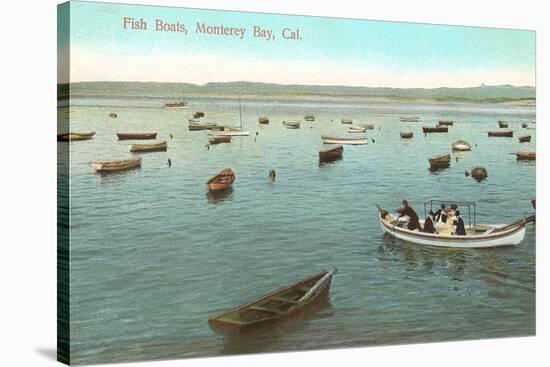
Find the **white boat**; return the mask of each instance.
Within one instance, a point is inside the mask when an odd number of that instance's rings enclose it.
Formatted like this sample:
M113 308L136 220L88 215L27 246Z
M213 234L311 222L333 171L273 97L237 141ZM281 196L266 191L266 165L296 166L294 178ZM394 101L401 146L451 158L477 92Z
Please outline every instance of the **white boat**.
M216 134L216 135L221 136L249 136L250 132L249 130L241 131L233 131L229 130L231 131L223 131Z
M352 127L348 128L348 133L362 133L366 132L366 127Z
M328 144L339 144L356 145L360 145L367 144L368 142L368 138L364 137L337 137L325 136L321 136L321 139L323 143Z
M459 140L457 141L452 143L452 149L455 151L470 151L471 149L471 144L463 140Z
M467 225L465 224L466 235L455 235L447 232L443 233L428 233L417 230L409 230L407 227L408 220L402 217L391 216L381 217L387 213L384 209L379 209L379 219L381 227L386 234L392 237L415 244L421 245L441 247L464 248L488 248L517 245L524 239L526 230L525 225L535 219L535 215L533 214L512 223L506 225L496 224L492 225L488 224L477 224L475 221L475 203L462 202L459 206L468 208L466 213L470 213L471 211L469 206L473 206L473 223L470 216ZM424 203L425 212L437 201L431 200ZM421 227L424 227L424 220L420 220ZM436 230L440 228L440 224L436 223Z

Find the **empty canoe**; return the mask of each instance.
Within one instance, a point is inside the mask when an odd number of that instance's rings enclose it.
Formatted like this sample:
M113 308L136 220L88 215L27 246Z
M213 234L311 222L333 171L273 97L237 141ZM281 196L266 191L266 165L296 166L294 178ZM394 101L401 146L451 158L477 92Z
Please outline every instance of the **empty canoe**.
M423 126L422 129L424 134L431 133L444 133L448 132L448 127L446 126Z
M118 133L116 134L119 140L145 140L156 139L157 133L155 132L130 132L126 133Z
M498 130L494 131L488 131L488 137L513 137L513 131L511 130Z
M448 167L450 163L451 154L444 154L443 155L439 155L431 157L428 159L430 166L431 169L435 169Z
M517 160L536 160L536 152L532 151L520 151L515 153Z
M74 141L87 140L92 139L96 132L92 131L88 131L90 132L77 132L63 133L57 134L57 140L60 141Z
M207 186L210 191L222 190L230 188L235 180L235 175L232 169L226 168L218 173L218 174L207 181Z
M343 152L344 148L341 144L337 144L328 148L322 149L319 152L319 160L323 162L326 162L336 160L342 157Z
M452 143L452 149L455 151L470 151L471 149L471 144L463 140L459 140Z
M413 138L413 132L409 131L405 132L400 132L400 137L404 139L408 139Z
M326 144L339 144L358 145L367 144L369 140L365 137L337 137L325 136L321 136L322 142Z
M518 139L520 143L526 142L530 142L531 140L531 135L526 135L522 136L519 136Z
M89 164L97 173L106 173L122 171L140 167L141 163L141 158L131 158L124 160L112 160L94 161Z
M308 309L313 306L322 302L326 302L330 287L332 278L336 272L336 268L330 271L324 271L272 292L248 303L229 310L217 315L209 317L208 321L211 326L222 330L244 332L268 325L283 321Z
M165 141L157 141L159 142L155 142L147 144L133 144L130 149L130 152L147 152L166 151L167 149L167 142Z
M227 143L231 142L232 137L228 135L213 135L208 138L210 144L214 144Z

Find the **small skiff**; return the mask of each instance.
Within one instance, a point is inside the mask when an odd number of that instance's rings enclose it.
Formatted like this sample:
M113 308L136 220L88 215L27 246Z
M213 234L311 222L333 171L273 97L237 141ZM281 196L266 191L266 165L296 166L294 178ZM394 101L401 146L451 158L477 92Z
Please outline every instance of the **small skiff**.
M201 123L197 121L199 120L195 120L189 119L188 129L191 131L207 130L211 130L218 127L218 125L214 123L210 123L206 122L207 123Z
M167 142L165 141L157 141L159 142L155 142L147 144L133 144L130 149L130 152L149 152L166 151L167 149Z
M424 134L431 133L447 133L448 131L448 127L446 126L423 126L422 129Z
M128 132L126 133L117 133L118 140L147 140L156 139L157 133L155 132Z
M439 120L438 123L439 126L453 126L454 122L453 120Z
M522 242L526 233L525 224L533 220L535 215L531 215L516 222L506 225L485 225L479 224L466 226L466 235L460 236L456 235L438 234L427 233L415 230L409 230L403 222L390 222L380 217L380 223L383 231L392 237L412 243L422 245L442 247L465 248L487 248L516 245ZM424 221L420 221L422 227Z
M341 144L356 145L360 145L367 144L368 142L368 138L364 137L339 137L325 136L321 136L321 139L323 143L328 144Z
M57 134L57 141L74 141L87 140L92 139L95 134L94 130L89 132L77 132L63 133Z
M213 135L208 138L210 144L211 144L230 143L232 138L231 136L227 135Z
M499 128L507 128L509 126L507 121L501 120L499 120L498 123Z
M337 270L334 269L329 271L324 271L272 292L248 303L229 310L217 315L209 317L208 321L210 326L224 331L243 332L249 331L264 326L284 321L303 312L311 308L315 305L320 305L327 300L332 278Z
M367 130L373 130L374 128L374 124L365 123L363 124L359 124L358 126L366 129Z
M526 135L522 136L519 136L518 139L520 143L526 142L530 142L531 140L531 135Z
M303 119L306 121L310 122L315 121L315 118L313 114L308 114L304 115Z
M349 128L348 129L348 133L363 133L367 130L366 129L365 127L351 127Z
M413 138L413 134L414 135L412 131L407 131L405 132L400 132L400 137L404 139L409 139Z
M193 113L193 118L197 119L200 118L204 117L205 115L205 113L200 111L196 111L198 112Z
M352 119L346 118L342 118L341 121L342 124L351 124L353 123Z
M400 122L418 122L420 121L420 117L399 117Z
M452 150L457 151L470 151L471 149L471 144L463 140L459 140L452 143Z
M184 108L186 106L185 102L169 102L164 104L164 107L169 108Z
M230 188L235 180L235 175L232 169L226 168L218 173L218 174L207 181L207 186L210 191L224 190Z
M258 120L259 124L269 124L269 118L265 116L260 116Z
M517 160L536 160L536 152L532 151L519 151L515 153Z
M319 160L322 162L327 162L339 159L342 157L343 152L344 148L341 144L337 144L324 149L319 150Z
M527 128L528 127L528 123L522 123L521 127L522 125L522 128Z
M115 113L111 113L110 112L109 117L113 118L117 118L118 115Z
M437 169L449 167L451 156L450 154L442 154L444 155L439 155L431 157L428 159L430 166L431 169Z
M95 172L100 173L108 173L122 171L131 169L136 168L141 166L141 158L132 158L124 160L112 160L94 161L89 164Z
M301 122L297 121L283 121L283 125L286 126L287 129L299 129L301 124Z
M488 131L488 137L513 137L513 131L511 130L498 130L494 131Z
M229 129L231 130L225 130L217 134L219 136L249 136L250 132L251 131L245 130L244 131L238 130L233 130Z

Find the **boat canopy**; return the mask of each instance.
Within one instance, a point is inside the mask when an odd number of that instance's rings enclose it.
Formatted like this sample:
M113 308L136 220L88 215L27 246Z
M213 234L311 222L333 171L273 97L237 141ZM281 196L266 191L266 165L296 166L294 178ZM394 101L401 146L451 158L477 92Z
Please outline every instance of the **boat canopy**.
M429 211L434 209L434 206L438 210L443 203L447 207L454 205L458 206L461 213L465 214L465 207L468 211L468 226L475 226L476 222L476 212L477 210L475 202L467 201L440 200L438 199L430 199L424 202L424 218L426 218Z

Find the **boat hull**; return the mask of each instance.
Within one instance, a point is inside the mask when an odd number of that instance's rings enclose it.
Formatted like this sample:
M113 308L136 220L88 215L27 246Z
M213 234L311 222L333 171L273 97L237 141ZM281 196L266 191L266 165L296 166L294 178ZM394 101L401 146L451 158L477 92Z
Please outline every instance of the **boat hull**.
M118 140L147 140L156 139L158 133L154 132L137 132L135 133L117 133Z
M130 151L130 152L135 153L145 153L150 152L167 151L167 142L165 141L160 141L162 142L147 144L135 144L131 146Z
M322 162L327 162L337 160L341 158L342 158L343 150L344 150L342 145L336 145L332 148L326 149L319 151L319 160Z
M140 167L141 165L141 158L134 158L126 160L106 161L95 161L90 163L90 165L95 172L100 173L110 173L124 171Z
M367 138L350 138L334 137L322 136L321 138L323 143L328 144L332 144L353 145L361 145L369 143Z
M488 137L513 137L513 131L511 130L507 131L489 131L488 133Z
M405 241L420 245L440 247L463 248L489 248L505 246L512 246L521 243L525 236L525 225L519 225L504 231L485 235L477 235L459 236L430 234L417 231L411 231L407 229L395 226L380 218L380 223L383 230L387 235Z

